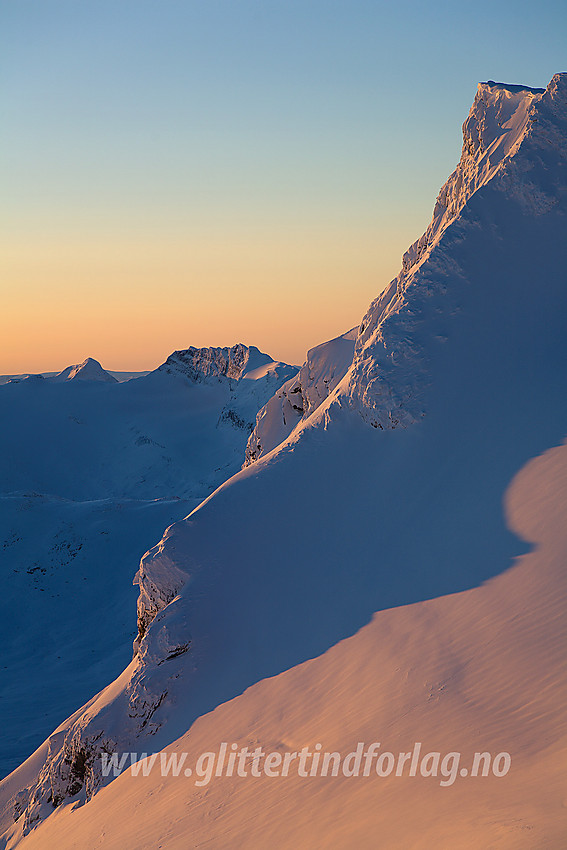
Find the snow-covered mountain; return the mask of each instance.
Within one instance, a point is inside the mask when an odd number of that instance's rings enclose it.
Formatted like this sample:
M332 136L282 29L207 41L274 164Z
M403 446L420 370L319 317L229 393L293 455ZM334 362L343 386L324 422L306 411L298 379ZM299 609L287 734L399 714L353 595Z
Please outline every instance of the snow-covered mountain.
M55 382L76 380L87 381L116 382L116 378L102 368L101 364L96 360L92 358L88 358L80 364L69 366L56 375L46 379Z
M171 523L186 515L240 465L258 407L296 370L252 348L240 345L223 349L191 349L195 366L192 373L170 370L171 362L186 362L189 352L177 352L151 375L120 384L92 358L53 377L34 377L0 386L0 445L0 536L2 595L0 602L0 635L4 660L0 688L0 723L5 741L0 762L0 775L5 775L22 761L66 714L111 680L130 660L135 624L128 613L136 602L131 580L140 558ZM227 375L225 361L243 366Z
M9 414L0 419L0 440L4 450L0 456L0 492L33 492L73 499L125 498L144 499L179 497L200 500L241 465L245 446L258 410L275 391L298 370L294 367L275 361L255 349L240 344L226 349L191 349L173 354L161 367L146 376L120 383L106 374L96 361L89 359L79 367L69 367L51 379L36 377L0 386L0 403Z
M353 340L349 334L311 352L306 365L260 412L248 450L248 464L163 536L140 564L136 655L121 675L61 725L32 757L1 784L7 847L81 846L178 848L207 843L214 848L377 847L399 848L560 847L564 828L561 777L565 755L565 534L567 393L567 74L559 74L545 90L482 82L465 125L462 159L439 194L430 227L404 256L401 273L370 307ZM122 775L114 781L102 778L100 752L216 752L222 741L279 753L317 747L349 753L361 742L380 741L387 751L408 751L419 741L426 751L511 753L513 769L506 777L459 777L449 789L426 777L223 777L202 788L186 777Z

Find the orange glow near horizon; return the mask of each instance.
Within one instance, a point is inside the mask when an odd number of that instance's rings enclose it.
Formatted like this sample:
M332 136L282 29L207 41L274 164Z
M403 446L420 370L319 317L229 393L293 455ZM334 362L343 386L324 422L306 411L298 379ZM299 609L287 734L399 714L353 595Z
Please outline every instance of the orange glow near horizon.
M155 2L87 0L2 4L2 189L0 207L0 374L55 371L92 356L110 370L135 371L156 368L175 348L252 343L275 358L301 364L308 349L359 324L370 303L399 271L403 251L426 230L437 193L459 160L462 142L460 129L480 79L509 79L544 87L564 61L564 28L558 3L546 17L535 4L507 5L498 13L489 2L448 15L425 4L369 3Z
M407 235L359 228L322 227L316 232L298 226L291 228L190 228L186 233L112 232L107 228L88 239L80 229L75 233L53 227L35 235L31 241L12 233L2 248L1 277L5 281L0 324L0 374L55 371L93 356L107 369L130 371L157 368L173 350L196 346L244 344L255 345L277 359L301 365L308 348L340 334L359 322L371 301L398 271L400 255L408 243Z

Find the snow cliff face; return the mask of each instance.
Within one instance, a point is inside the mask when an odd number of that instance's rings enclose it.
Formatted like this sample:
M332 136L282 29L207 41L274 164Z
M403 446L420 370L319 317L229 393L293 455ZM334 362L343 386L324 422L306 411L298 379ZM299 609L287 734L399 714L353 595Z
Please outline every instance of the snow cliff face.
M354 363L342 392L370 425L380 429L404 427L420 419L425 413L423 393L428 381L427 374L428 349L444 334L433 317L444 309L447 294L446 281L459 273L453 256L440 245L443 235L452 227L461 231L459 238L463 238L463 228L475 227L474 211L466 209L468 203L486 186L503 194L518 207L521 214L539 216L552 210L565 195L567 158L567 73L554 76L546 90L490 82L480 83L471 111L463 126L463 146L460 162L439 193L429 228L404 254L400 273L371 305L363 319L355 346Z
M66 799L90 797L102 781L96 765L102 747L125 751L164 746L198 717L245 690L251 684L321 654L368 622L374 612L477 586L492 574L487 569L506 570L513 555L507 535L500 535L502 493L520 464L555 442L565 414L565 284L567 200L567 75L556 75L545 91L491 83L481 84L465 127L462 159L440 193L430 228L406 253L400 274L370 307L356 336L352 364L329 370L324 346L314 350L299 379L266 406L247 459L264 452L284 434L281 447L226 482L185 520L169 528L160 544L144 556L137 578L139 589L137 654L123 676L60 727L38 778L32 781L16 809L25 830ZM220 357L221 369L242 371L241 358L226 353L205 355L207 364ZM297 419L291 435L279 420L298 396ZM188 373L191 377L196 357L188 354ZM488 534L487 522L495 522L496 532ZM392 433L376 434L360 420L379 430Z
M272 450L290 436L300 422L304 421L325 401L345 375L352 362L355 341L359 328L354 328L341 336L315 347L308 352L306 361L296 376L284 384L276 394L258 412L255 426L247 444L244 467L249 465Z

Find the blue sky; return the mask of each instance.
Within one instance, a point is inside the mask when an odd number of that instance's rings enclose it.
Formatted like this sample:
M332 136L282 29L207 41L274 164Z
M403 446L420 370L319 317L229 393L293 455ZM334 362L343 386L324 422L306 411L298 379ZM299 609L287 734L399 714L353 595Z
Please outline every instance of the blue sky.
M58 368L91 354L111 368L149 368L178 346L252 342L285 359L301 361L306 348L357 323L370 301L398 270L401 253L426 227L438 189L459 160L461 129L479 80L492 79L544 87L555 72L566 69L567 3L453 3L220 0L115 0L0 2L3 135L1 216L5 240L3 344L0 371Z

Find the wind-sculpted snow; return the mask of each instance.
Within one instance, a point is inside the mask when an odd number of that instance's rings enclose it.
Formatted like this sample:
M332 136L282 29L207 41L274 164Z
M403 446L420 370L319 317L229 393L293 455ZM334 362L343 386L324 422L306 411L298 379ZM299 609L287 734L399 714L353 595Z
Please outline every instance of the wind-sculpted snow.
M463 147L460 162L439 193L429 228L404 254L400 273L371 305L362 322L356 343L353 367L343 391L367 422L380 429L406 426L420 419L425 413L423 394L428 382L427 366L431 347L444 337L443 322L438 319L448 308L448 285L452 278L464 277L454 252L447 244L467 238L468 233L483 225L476 211L481 201L466 207L476 194L486 189L499 191L511 202L510 219L519 214L539 216L551 211L565 196L567 185L567 73L554 76L546 90L489 82L480 84L468 118L463 125ZM486 309L490 306L490 294L486 292Z
M134 580L140 590L137 604L138 616L138 636L135 643L135 652L139 649L140 643L159 611L166 607L177 595L188 579L187 566L182 570L176 565L175 552L172 546L167 547L168 532L166 532L161 542L144 556ZM147 651L147 644L143 647Z
M246 452L245 467L269 452L289 437L300 422L304 421L325 401L345 375L352 362L355 340L359 328L354 328L341 336L315 347L308 352L307 359L298 374L285 383L278 391L258 412L254 429L248 441Z
M291 394L292 382L266 407L255 428L260 436L266 416L276 423L296 394L300 398L294 430L269 426L265 445L258 437L260 458L224 483L144 557L138 574L140 590L138 651L124 675L62 725L49 755L42 753L6 785L7 810L15 787L27 786L28 805L17 804L13 843L55 804L84 799L101 785L96 767L102 746L127 751L159 751L187 732L195 721L262 681L316 658L358 633L379 613L471 589L508 570L527 547L506 526L502 501L512 479L528 460L561 443L567 424L567 289L566 74L554 78L545 92L493 83L481 84L467 123L462 159L440 194L429 231L406 253L401 273L371 306L360 326L352 364L334 387L341 370L326 370L326 346L314 350L323 356ZM506 686L494 712L478 715L477 735L505 742L511 716L529 712L532 695L511 641L506 643ZM414 701L407 703L406 679L421 669L419 649L409 649L410 627L390 675L399 695L399 715L420 741L420 723L438 689L419 683ZM444 653L440 726L457 699L473 707L487 698L473 676L464 698L459 690L475 650L469 646L460 665ZM551 747L545 721L532 717L533 751ZM545 657L545 646L558 644L538 614L536 657ZM432 647L443 645L442 623L433 616L422 628ZM353 732L373 719L373 703L347 715ZM279 718L279 745L287 742L286 711L294 708L285 702L270 707ZM247 741L256 741L256 715L244 715L240 729ZM378 619L375 638L378 647L390 640L388 617ZM332 676L325 713L335 714ZM301 749L301 730L289 749Z

